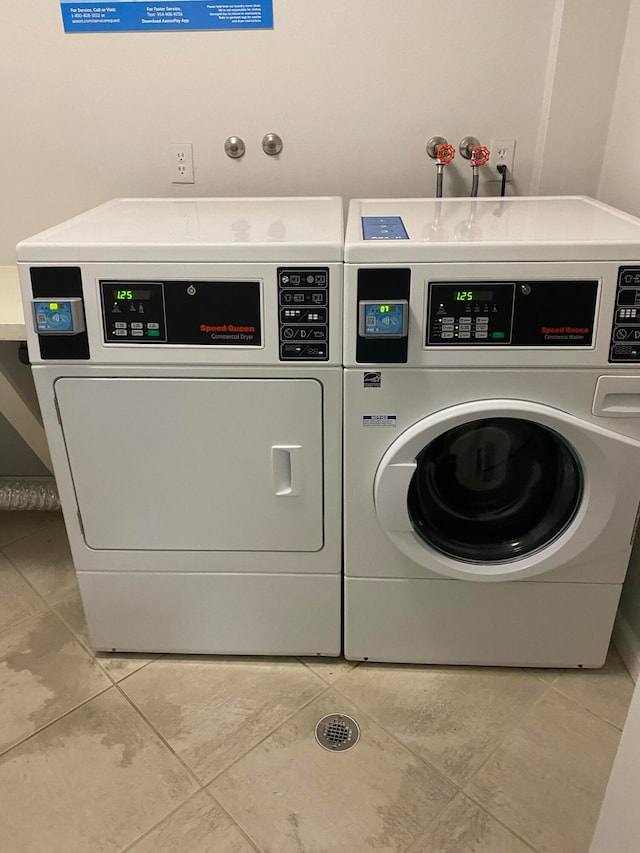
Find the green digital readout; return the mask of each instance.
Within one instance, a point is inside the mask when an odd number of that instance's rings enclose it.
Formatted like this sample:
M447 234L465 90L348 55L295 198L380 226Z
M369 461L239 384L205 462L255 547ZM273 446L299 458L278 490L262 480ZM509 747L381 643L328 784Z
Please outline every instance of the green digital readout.
M480 291L476 290L460 290L455 292L455 301L493 301L493 291L483 290Z
M379 313L383 314L384 313L389 313L391 309L389 305L380 304L379 309Z
M147 300L151 300L151 291L148 289L141 289L138 288L134 289L113 289L113 299L116 301Z

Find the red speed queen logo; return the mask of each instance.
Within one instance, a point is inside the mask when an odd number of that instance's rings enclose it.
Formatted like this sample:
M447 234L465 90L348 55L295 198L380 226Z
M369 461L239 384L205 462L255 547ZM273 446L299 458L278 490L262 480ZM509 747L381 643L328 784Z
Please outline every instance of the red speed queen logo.
M589 335L591 331L589 327L574 327L566 325L568 326L553 327L541 326L541 334L546 338L552 338L557 337L570 338L574 337L578 339L582 338L586 335Z
M232 324L216 325L212 325L200 324L200 331L204 333L255 333L256 330L255 326L241 326Z

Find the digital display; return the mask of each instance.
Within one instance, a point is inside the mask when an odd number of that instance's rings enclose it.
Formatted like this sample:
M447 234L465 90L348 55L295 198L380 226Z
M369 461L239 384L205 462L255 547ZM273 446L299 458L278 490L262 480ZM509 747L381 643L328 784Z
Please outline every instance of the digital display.
M408 314L408 304L406 300L401 300L385 302L362 300L360 303L359 334L364 337L384 337L391 338L407 336Z
M479 301L481 302L493 300L493 291L487 290L458 290L455 295L455 300L460 302L467 301Z
M113 292L113 298L115 301L132 300L149 300L151 297L151 291L143 289L115 289Z

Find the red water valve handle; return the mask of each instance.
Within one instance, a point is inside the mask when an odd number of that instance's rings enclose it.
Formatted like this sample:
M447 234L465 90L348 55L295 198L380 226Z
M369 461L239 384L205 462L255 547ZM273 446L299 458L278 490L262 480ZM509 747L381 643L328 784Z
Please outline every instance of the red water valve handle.
M451 162L455 156L455 148L451 144L445 143L438 147L436 151L436 163L445 165Z
M471 166L480 166L484 165L488 162L490 155L489 149L483 146L478 146L473 149L471 156Z

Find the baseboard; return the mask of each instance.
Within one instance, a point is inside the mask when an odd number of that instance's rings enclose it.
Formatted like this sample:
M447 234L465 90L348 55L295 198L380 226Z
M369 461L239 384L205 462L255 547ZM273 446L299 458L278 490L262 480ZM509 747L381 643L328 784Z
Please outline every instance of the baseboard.
M634 682L638 682L640 675L640 640L620 611L619 610L614 624L613 637L613 642Z

